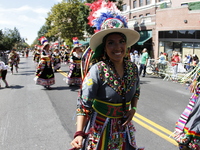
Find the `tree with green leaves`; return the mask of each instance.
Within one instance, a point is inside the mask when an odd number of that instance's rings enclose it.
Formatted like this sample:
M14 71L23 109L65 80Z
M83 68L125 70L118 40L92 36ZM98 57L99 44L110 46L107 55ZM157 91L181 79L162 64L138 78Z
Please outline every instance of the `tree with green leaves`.
M83 39L83 32L84 30L83 21L81 18L81 8L82 3L77 0L72 0L74 1L70 1L66 2L64 1L53 6L51 10L48 14L48 16L46 19L46 24L51 28L49 28L47 33L46 34L47 37L51 37L54 36L58 38L59 37L63 39L68 39L69 41L72 40L73 37L78 37L79 39Z
M49 11L48 16L46 19L46 23L42 27L38 33L38 36L36 40L35 40L33 44L35 45L39 44L37 39L41 37L41 36L45 36L49 41L57 41L59 37L62 39L64 39L67 44L71 45L72 43L72 38L77 36L79 40L85 40L84 33L87 33L87 36L91 36L94 32L94 27L90 27L88 24L88 20L89 12L90 12L89 7L84 4L87 3L92 3L95 1L93 0L88 0L84 1L80 0L69 0L67 1L63 0L62 2L57 4L52 7L50 13ZM117 6L120 10L120 6L122 9L122 0L121 0L117 2ZM112 0L110 1L116 2L116 0Z
M0 36L0 49L3 50L9 50L17 46L18 46L18 45L21 41L22 38L21 37L19 32L17 28L15 26L14 30L5 28L3 32L1 29Z

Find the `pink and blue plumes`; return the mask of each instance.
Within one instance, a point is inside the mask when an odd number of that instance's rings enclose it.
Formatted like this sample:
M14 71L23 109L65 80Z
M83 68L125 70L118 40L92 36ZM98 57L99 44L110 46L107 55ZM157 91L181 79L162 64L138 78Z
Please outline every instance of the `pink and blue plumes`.
M92 3L93 4L87 3L85 4L89 6L90 6L91 11L89 16L88 19L89 20L88 24L93 27L97 27L96 28L95 32L99 32L97 31L101 30L101 26L106 19L111 18L116 18L122 21L124 25L125 28L127 28L127 18L124 16L122 16L120 11L113 2L107 2L107 3L103 0L99 0Z

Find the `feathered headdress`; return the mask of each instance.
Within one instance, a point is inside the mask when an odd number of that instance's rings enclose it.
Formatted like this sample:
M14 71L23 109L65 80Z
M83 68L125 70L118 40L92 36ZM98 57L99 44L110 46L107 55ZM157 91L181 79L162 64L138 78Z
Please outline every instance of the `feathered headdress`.
M77 37L74 37L72 38L73 42L74 46L75 44L79 44L78 38Z
M43 46L45 42L48 42L47 38L43 36L42 37L38 39Z
M96 28L95 32L97 32L103 29L110 28L122 28L117 25L119 24L109 24L109 27L106 27L103 23L108 19L114 18L119 20L123 23L119 23L125 28L127 28L127 18L121 14L121 11L116 7L115 3L111 2L106 2L103 0L98 0L91 4L87 3L85 4L89 6L90 6L91 11L89 16L88 19L89 20L88 24L93 27L97 27Z

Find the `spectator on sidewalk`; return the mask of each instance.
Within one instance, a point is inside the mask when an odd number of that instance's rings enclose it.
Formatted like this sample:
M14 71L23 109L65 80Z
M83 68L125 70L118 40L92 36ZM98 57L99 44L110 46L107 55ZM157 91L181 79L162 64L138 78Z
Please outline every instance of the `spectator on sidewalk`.
M172 56L171 60L171 64L173 68L173 79L177 79L178 67L178 63L182 62L181 61L181 59L178 53L179 52L174 52L174 54Z
M135 62L135 56L133 52L130 52L130 58L131 62Z
M136 65L139 65L139 59L140 57L137 50L134 50L135 62Z
M160 52L160 55L158 59L158 63L157 66L158 64L158 69L160 69L165 70L166 66L166 57L163 52Z
M149 56L147 52L147 50L145 47L142 52L140 63L139 75L141 75L143 70L143 73L142 77L145 77L146 73L146 68L148 61Z
M182 61L182 62L184 65L184 69L187 71L188 58L187 55L185 55Z

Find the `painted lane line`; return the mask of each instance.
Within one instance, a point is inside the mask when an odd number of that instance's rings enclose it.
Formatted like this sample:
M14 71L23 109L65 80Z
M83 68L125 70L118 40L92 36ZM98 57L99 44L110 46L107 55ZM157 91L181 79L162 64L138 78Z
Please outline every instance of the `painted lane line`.
M137 117L151 125L155 127L161 131L167 134L167 135L171 135L173 133L171 131L159 125L152 121L137 113L136 112L135 117Z
M134 121L148 130L159 136L164 139L173 144L176 146L178 146L177 142L168 136L164 134L150 126L136 118L133 118L133 122Z

